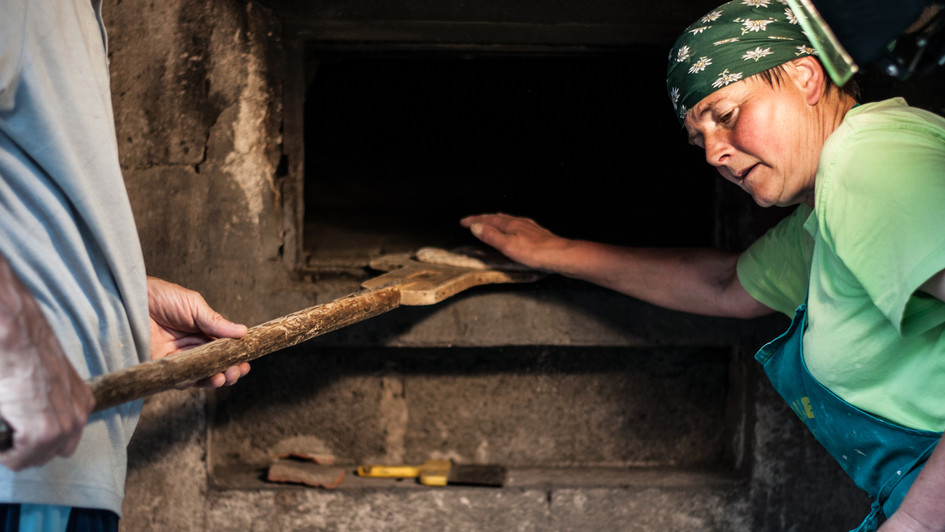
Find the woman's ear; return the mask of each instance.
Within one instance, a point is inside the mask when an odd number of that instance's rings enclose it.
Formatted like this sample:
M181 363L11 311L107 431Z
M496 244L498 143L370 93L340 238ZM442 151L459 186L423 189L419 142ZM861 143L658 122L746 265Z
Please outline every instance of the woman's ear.
M816 104L826 92L826 81L825 72L821 64L816 58L810 56L806 56L791 61L791 65L795 68L792 77L799 90L804 94L806 102L810 105Z

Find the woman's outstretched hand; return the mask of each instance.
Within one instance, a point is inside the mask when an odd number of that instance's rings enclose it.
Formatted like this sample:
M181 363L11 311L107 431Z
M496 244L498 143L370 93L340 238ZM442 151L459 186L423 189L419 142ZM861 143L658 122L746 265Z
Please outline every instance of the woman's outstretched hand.
M569 246L570 241L554 234L530 219L501 213L468 216L460 220L460 224L468 229L481 241L493 247L513 261L535 269L554 271L554 258Z

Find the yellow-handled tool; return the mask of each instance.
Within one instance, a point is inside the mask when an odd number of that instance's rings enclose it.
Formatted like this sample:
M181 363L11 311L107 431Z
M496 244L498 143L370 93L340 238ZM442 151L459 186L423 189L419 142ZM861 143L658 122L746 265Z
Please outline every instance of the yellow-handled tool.
M420 465L362 465L357 468L358 476L377 478L416 478L422 485L433 486L462 485L500 487L504 485L507 473L505 466L484 464L469 465L465 464L456 464L449 460L429 460Z

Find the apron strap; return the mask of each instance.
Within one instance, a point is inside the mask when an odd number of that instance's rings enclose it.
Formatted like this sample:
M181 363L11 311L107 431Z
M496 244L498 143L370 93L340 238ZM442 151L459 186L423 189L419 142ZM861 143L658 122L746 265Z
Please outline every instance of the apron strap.
M882 506L877 499L871 504L871 511L860 525L855 529L849 532L875 532L878 527L879 514L882 508Z

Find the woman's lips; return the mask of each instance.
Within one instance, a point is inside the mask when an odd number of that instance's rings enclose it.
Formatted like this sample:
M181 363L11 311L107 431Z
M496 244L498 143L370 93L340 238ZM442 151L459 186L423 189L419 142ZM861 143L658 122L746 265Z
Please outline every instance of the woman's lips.
M749 167L735 174L736 179L740 181L744 181L747 178L748 174L752 172L753 170L757 165L757 164Z

